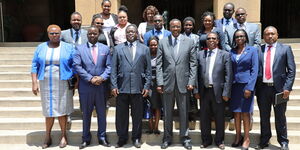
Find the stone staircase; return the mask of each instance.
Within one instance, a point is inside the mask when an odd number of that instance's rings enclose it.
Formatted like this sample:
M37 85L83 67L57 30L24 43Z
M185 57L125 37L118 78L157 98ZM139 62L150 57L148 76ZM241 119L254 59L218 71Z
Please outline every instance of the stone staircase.
M0 45L6 47L0 47L0 149L37 149L43 142L45 132L45 120L42 114L41 105L39 96L34 96L31 91L31 79L30 75L31 61L35 48L38 43L8 43ZM297 72L295 83L291 94L286 113L288 125L288 136L290 140L291 149L296 149L300 143L300 69ZM72 121L72 128L68 133L68 137L69 145L66 149L78 149L77 147L81 141L82 120L77 117ZM107 123L107 131L109 140L114 146L118 139L115 130L115 108L111 107L108 112ZM143 144L142 148L148 149L159 148L162 139L162 135L151 135L143 134L142 138ZM259 110L255 101L253 130L251 132L251 141L253 146L259 142L260 125ZM192 142L198 149L201 142L199 127L199 123L197 120L196 130L192 130L190 133L190 137L192 138ZM86 149L93 149L97 148L96 134L97 126L97 120L93 116L91 129L93 138L92 144L94 147L89 147ZM300 68L300 47L300 43L291 43L296 60L297 68ZM58 122L56 119L53 129L52 140L53 138L53 146L58 144L60 135ZM234 139L235 131L230 131L226 128L225 144L229 146ZM271 144L276 145L271 147L271 149L276 148L277 144L276 135L274 124L274 116L272 113L271 119L273 136L271 139ZM176 145L180 145L178 133L179 134L178 130L174 130L174 138L173 142ZM74 98L74 105L78 110L79 104L77 91ZM163 124L161 120L160 125L160 130L163 130ZM171 148L173 149L182 148L181 146ZM58 148L56 145L51 148ZM115 147L107 148L108 149L112 149ZM131 124L129 128L131 130Z

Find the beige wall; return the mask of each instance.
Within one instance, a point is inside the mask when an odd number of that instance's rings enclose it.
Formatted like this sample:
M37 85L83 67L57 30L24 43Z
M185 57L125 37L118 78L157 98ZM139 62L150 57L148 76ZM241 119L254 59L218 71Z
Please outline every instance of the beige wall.
M261 0L214 0L213 4L214 10L214 14L215 12L216 16L218 19L223 17L223 8L224 4L228 2L232 2L235 6L236 9L240 7L242 7L246 9L248 15L247 18L247 22L248 22L260 23L260 14Z
M102 11L101 6L101 4L102 0L75 0L75 10L81 13L83 18L83 22L82 23L83 26L88 26L90 25L93 14L94 14L98 13ZM122 0L111 0L112 5L111 10L112 13L117 13L117 11L120 5L121 1Z

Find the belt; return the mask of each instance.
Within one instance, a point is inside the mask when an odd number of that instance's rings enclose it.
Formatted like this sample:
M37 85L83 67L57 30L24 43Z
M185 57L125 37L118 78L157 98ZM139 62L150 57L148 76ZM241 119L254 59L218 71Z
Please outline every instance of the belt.
M264 85L269 86L274 86L274 83L264 83Z
M206 87L207 88L213 88L213 85L211 84Z

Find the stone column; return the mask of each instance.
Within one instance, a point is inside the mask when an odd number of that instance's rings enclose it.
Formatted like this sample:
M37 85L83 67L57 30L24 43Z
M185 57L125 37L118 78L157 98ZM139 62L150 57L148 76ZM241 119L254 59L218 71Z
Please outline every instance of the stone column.
M235 9L242 7L246 9L248 15L247 16L247 22L260 23L260 16L261 0L215 0L213 1L214 13L216 14L216 18L219 19L223 17L223 8L224 4L228 2L232 2L235 6Z
M101 4L102 0L75 0L75 9L76 11L81 13L82 15L82 26L88 26L91 24L91 20L93 15L102 11L101 6ZM119 7L121 3L121 0L110 0L112 4L111 11L111 13L117 13Z

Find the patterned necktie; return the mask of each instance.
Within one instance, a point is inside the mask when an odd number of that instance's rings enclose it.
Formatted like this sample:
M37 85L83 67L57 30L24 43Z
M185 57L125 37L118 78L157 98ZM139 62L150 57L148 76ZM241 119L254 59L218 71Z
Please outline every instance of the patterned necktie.
M205 75L204 86L207 87L209 86L209 74L210 64L211 58L212 50L207 50L206 65L205 71Z
M75 43L78 41L79 37L79 32L77 31L75 31Z
M266 59L265 70L265 76L268 81L272 76L271 75L271 51L272 45L269 45L268 47Z
M97 49L96 45L93 45L92 48L92 54L93 60L96 65L97 62Z

